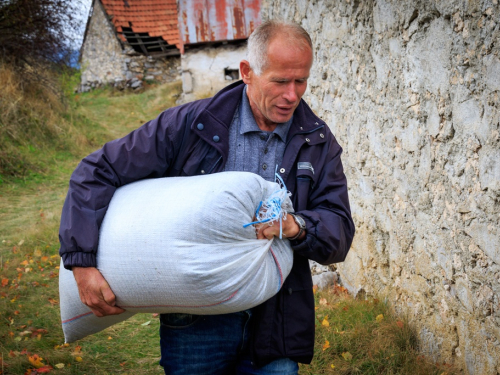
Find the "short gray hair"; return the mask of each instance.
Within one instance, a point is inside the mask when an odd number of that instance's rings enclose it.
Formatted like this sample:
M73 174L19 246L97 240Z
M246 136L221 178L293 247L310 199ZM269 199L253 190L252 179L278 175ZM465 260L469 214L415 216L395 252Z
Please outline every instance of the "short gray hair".
M276 20L268 20L257 27L248 39L247 46L247 58L250 65L255 74L260 75L265 69L268 62L267 59L267 50L269 45L273 38L280 34L288 37L292 42L305 41L312 50L312 42L310 36L306 30L296 23L288 21Z

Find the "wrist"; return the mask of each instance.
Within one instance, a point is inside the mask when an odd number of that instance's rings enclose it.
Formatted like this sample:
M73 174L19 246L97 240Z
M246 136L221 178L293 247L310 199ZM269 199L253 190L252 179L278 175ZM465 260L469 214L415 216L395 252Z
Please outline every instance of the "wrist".
M290 241L301 240L306 236L306 224L304 219L299 215L291 213L288 213L294 220L297 225L299 229L298 233L294 236L288 238Z

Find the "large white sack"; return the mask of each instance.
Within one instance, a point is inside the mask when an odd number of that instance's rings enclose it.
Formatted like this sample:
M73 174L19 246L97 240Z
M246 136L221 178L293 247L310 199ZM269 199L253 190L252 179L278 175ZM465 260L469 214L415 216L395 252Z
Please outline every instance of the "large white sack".
M258 305L277 293L292 268L293 254L288 240L257 240L253 226L242 227L252 221L259 203L281 188L278 184L266 181L256 174L244 172L225 172L212 175L141 180L120 188L115 192L101 227L97 261L98 267L116 295L116 304L127 310L124 314L98 318L80 300L77 286L71 271L60 267L60 303L62 324L66 342L72 342L127 319L136 313L166 313L177 312L199 314L220 314L241 311ZM291 203L288 196L283 204L290 211Z

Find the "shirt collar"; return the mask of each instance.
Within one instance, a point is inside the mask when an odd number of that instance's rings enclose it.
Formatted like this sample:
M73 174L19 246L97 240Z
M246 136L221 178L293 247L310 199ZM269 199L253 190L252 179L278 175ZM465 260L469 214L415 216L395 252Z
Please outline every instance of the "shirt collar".
M246 91L246 84L242 94L241 104L239 108L240 122L240 134L243 134L251 132L263 132L258 126L253 115L248 98ZM285 142L291 124L293 119L293 115L287 122L278 124L273 133L280 137L281 140Z

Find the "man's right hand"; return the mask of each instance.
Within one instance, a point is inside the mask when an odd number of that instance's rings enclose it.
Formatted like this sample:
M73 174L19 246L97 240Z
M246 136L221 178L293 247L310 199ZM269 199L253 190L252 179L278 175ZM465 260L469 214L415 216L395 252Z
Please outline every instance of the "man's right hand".
M115 296L108 283L97 268L93 267L73 267L72 270L78 286L80 298L83 303L90 308L95 315L99 317L121 314L125 311L119 307L115 306Z

